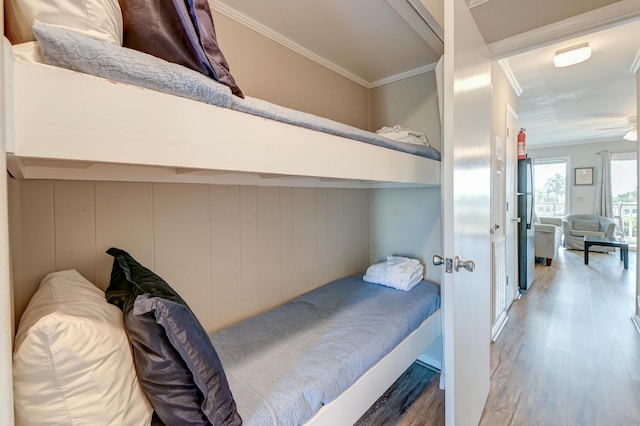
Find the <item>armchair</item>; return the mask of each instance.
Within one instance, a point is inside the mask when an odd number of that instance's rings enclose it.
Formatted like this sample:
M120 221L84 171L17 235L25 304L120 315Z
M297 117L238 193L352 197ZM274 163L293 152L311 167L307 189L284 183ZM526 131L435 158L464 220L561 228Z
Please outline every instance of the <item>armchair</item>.
M539 217L537 223L534 223L534 246L535 258L546 259L546 265L550 266L553 259L557 257L557 252L561 242L562 232L561 228L562 222L562 218L555 218Z
M613 237L615 232L616 224L614 220L610 218L591 214L576 214L563 217L562 222L564 237L564 246L568 249L584 250L584 236ZM613 249L604 247L594 247L594 251L610 252Z

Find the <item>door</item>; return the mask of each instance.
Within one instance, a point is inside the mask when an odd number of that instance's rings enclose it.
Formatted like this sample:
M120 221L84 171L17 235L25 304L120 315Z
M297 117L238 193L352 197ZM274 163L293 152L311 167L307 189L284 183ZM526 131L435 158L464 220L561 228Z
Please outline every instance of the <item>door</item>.
M506 249L507 297L507 304L506 308L508 309L513 301L519 296L519 292L517 254L517 233L518 229L517 194L517 181L516 177L517 157L517 116L514 110L507 104L506 118L505 167L506 192L505 197L506 202L505 209L506 221L505 225Z
M457 255L463 261L475 261L474 272L447 266L443 281L443 320L446 424L451 425L478 425L489 390L490 366L489 362L491 309L490 266L490 153L491 69L488 51L464 0L445 1L445 21L443 161L442 165L443 241L444 257L453 261Z

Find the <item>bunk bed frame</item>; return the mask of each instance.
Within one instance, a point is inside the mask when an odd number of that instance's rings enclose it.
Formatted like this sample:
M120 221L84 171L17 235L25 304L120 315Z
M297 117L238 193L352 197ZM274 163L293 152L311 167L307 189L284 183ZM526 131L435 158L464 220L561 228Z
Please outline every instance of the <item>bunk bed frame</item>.
M239 185L353 188L421 187L440 185L440 162L426 158L360 142L158 92L38 63L31 63L14 59L9 42L4 38L3 54L4 128L7 170L16 179L43 179L230 184ZM307 424L325 425L356 421L376 400L441 334L441 319L439 310L338 398L323 408ZM5 346L2 356L4 376L10 378L11 346ZM10 386L4 388L2 399L8 401L4 411L12 409ZM5 323L3 333L13 335L14 325ZM174 120L175 110L189 120Z

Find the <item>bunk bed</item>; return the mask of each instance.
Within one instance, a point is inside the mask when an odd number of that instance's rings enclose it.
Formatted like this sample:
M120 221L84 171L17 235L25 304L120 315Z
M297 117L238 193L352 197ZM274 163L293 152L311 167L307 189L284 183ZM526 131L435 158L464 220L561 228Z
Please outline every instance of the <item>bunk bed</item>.
M249 98L231 98L210 102L150 86L76 70L71 66L27 60L23 50L39 46L13 45L5 38L3 42L3 75L6 154L7 168L12 178L105 181L160 182L343 188L436 187L440 185L440 157L436 150L420 150L390 141L371 133L293 111L293 116L307 123L299 126L283 115L288 109ZM306 424L337 424L356 420L441 333L440 314L438 310L418 324L338 396L322 406ZM78 40L73 34L61 34L75 44ZM99 43L101 49L114 49L111 44ZM329 129L335 123L340 131ZM362 140L372 138L373 144Z

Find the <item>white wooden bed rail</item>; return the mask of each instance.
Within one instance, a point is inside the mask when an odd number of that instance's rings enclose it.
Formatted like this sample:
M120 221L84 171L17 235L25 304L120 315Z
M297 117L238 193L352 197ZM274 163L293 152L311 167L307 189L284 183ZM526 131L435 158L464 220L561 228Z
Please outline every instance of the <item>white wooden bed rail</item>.
M42 64L28 62L5 55L5 85L8 167L14 178L29 178L112 180L133 180L210 183L237 182L238 174L248 174L244 179L255 185L283 185L294 186L299 177L300 186L343 186L338 181L351 181L350 186L362 187L413 186L437 186L440 182L440 162L368 144L150 90Z

